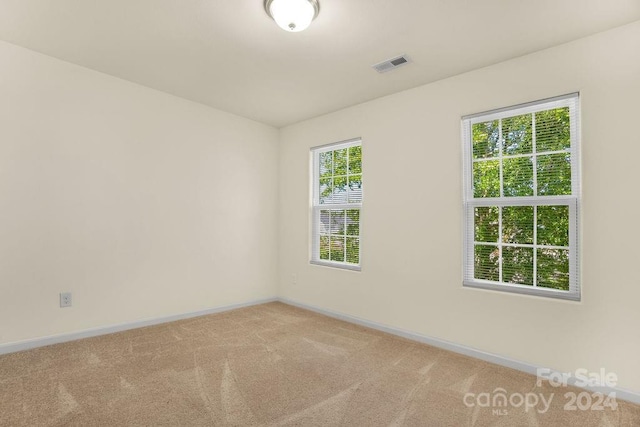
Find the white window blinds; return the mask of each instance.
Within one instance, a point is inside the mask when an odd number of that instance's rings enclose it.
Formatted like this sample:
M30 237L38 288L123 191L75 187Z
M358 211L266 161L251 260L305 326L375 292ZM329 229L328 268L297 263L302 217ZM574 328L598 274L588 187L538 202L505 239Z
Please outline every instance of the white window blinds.
M464 285L469 286L578 300L580 296L578 276L578 229L580 190L579 159L579 105L578 93L465 117L462 121L464 153Z
M360 270L360 216L362 204L362 152L361 141L357 139L315 148L311 150L313 175L312 220L312 240L311 263Z

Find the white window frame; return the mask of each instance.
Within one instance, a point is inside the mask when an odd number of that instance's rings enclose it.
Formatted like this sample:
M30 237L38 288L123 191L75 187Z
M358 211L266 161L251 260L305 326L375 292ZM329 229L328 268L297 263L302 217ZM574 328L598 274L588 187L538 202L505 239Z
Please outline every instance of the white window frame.
M578 237L580 209L580 131L579 92L566 95L462 117L463 166L464 236L463 286L579 301L581 297L579 274L579 247ZM572 195L547 196L505 197L501 192L501 197L487 198L473 198L473 151L472 128L474 124L552 109L569 106L571 120L570 127L570 137L571 175ZM536 286L536 251L534 246L533 274L534 286L490 281L474 278L474 208L485 206L531 206L535 208L541 205L569 205L569 291ZM536 182L535 159L538 154L535 150L535 128L533 132L534 182ZM502 233L500 220L499 241L498 246L502 248L501 239ZM502 148L497 159L503 160ZM502 260L500 256L500 276ZM501 177L501 191L503 190ZM534 234L536 228L534 223Z
M362 141L361 137L311 148L311 178L312 186L311 211L312 222L311 231L311 246L310 263L312 264L337 268L356 271L361 271L362 257L362 201L364 197L364 190L360 202L334 203L326 203L320 204L319 184L320 178L320 172L319 157L320 153L358 146L362 146ZM348 210L357 209L360 211L359 222L359 251L358 264L320 259L320 232L319 227L321 210Z

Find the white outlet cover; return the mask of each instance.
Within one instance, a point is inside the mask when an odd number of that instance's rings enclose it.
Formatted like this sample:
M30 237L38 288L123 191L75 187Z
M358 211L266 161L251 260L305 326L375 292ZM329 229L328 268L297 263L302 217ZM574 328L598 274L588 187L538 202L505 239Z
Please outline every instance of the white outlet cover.
M65 293L60 293L60 307L62 308L67 307L71 307L72 305L72 294L69 292L63 292Z

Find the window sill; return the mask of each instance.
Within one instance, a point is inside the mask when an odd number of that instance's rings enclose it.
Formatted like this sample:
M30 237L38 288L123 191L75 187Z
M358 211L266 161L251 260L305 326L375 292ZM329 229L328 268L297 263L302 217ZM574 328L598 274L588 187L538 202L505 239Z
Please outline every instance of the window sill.
M491 283L464 280L463 283L463 287L467 287L491 290L495 291L521 294L537 296L558 299L577 301L581 301L581 296L579 292L562 291L549 288L532 287L520 285L502 285Z
M359 265L348 264L336 262L326 261L314 260L310 260L310 264L329 267L346 270L357 271L361 271L361 266Z

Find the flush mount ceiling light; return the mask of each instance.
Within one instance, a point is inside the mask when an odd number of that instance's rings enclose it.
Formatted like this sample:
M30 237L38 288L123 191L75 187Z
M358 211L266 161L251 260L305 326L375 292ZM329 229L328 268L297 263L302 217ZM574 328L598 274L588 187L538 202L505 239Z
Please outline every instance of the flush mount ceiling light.
M281 28L289 32L297 32L302 31L307 28L310 24L317 16L319 12L319 5L318 0L264 0L264 7L267 13L277 24Z

